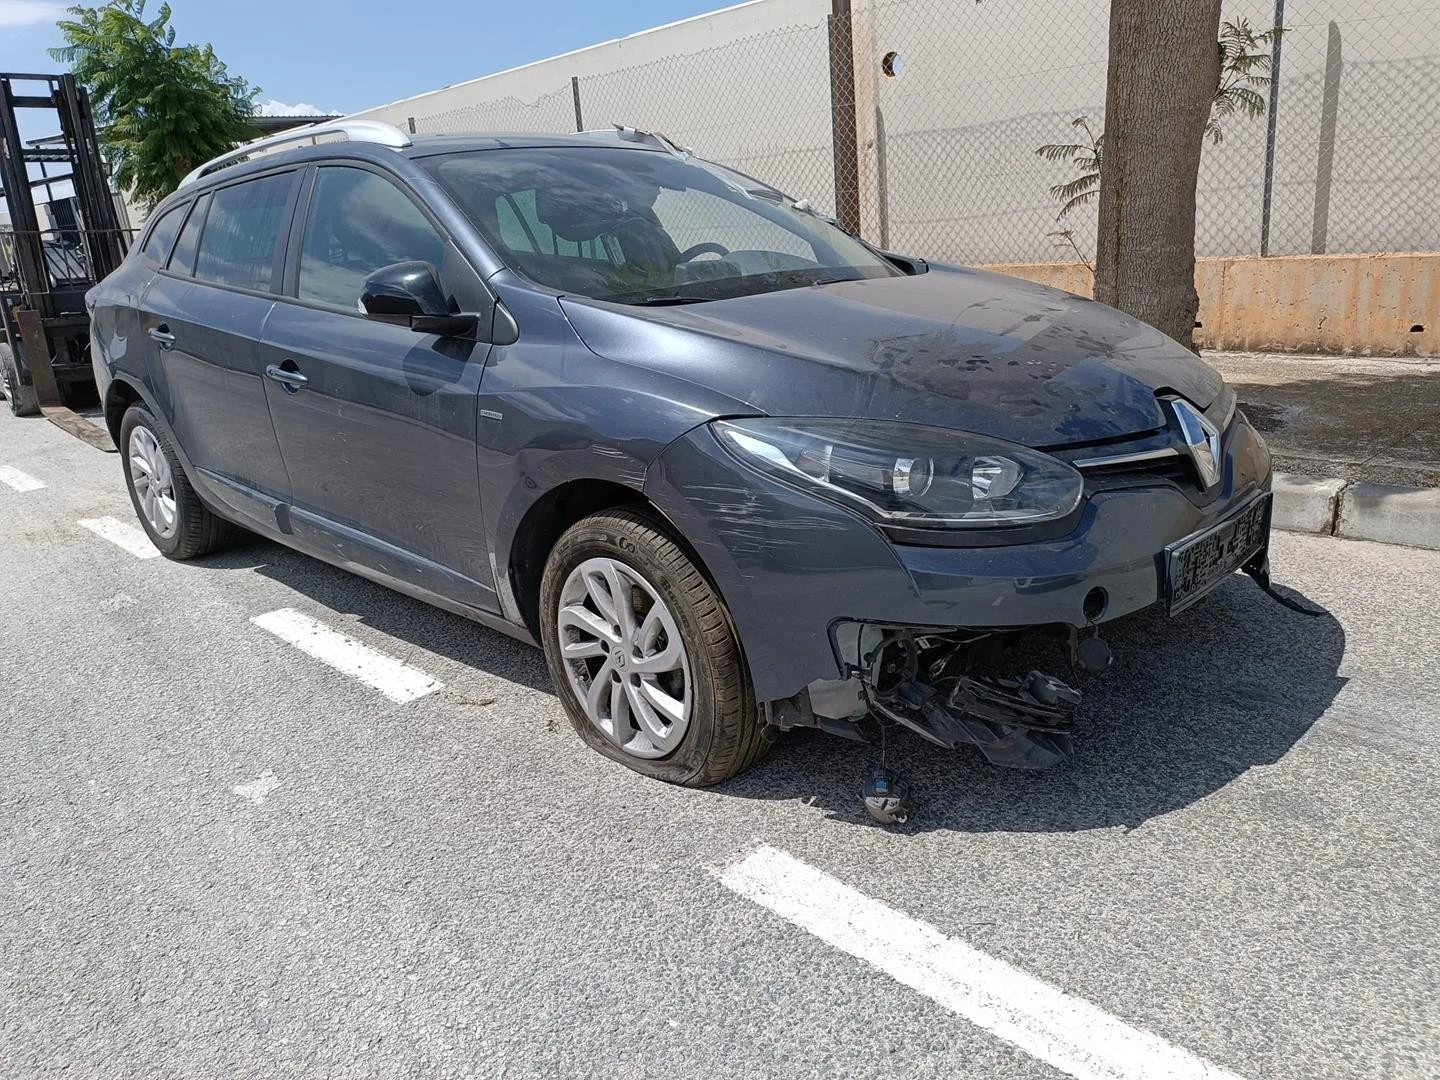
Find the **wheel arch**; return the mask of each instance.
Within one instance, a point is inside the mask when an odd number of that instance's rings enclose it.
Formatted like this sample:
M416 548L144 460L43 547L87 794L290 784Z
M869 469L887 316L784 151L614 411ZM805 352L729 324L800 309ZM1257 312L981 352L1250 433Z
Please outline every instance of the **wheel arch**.
M621 507L643 511L652 517L715 588L713 576L693 546L655 503L639 490L614 481L596 478L580 478L557 485L536 500L523 516L514 534L509 553L509 586L527 628L540 641L539 607L541 584L549 555L562 535L576 523L596 513Z
M151 411L153 416L154 411L136 386L123 376L117 376L110 382L103 405L105 423L113 441L119 446L120 440L120 428L126 411L134 404L141 404Z

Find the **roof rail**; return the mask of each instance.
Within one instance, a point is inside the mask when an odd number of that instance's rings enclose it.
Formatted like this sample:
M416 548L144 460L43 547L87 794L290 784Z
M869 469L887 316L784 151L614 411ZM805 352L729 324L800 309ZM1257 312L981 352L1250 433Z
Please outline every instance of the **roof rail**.
M185 176L178 186L182 188L213 172L246 159L257 152L278 148L290 144L318 143L320 136L338 135L349 141L372 143L399 150L412 145L410 137L395 126L381 121L369 120L341 120L288 131L241 145L204 163Z
M694 156L694 149L679 145L662 133L641 129L613 121L609 127L583 130L575 134L582 137L607 138L617 137L623 141L650 145L667 151L673 155L685 157Z

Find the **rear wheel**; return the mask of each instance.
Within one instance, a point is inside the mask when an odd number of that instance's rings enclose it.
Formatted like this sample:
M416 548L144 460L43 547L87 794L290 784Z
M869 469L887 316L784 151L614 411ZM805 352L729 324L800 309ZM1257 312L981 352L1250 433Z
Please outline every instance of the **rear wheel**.
M17 416L31 416L38 415L40 411L38 399L34 388L21 385L18 370L11 345L0 344L0 385L12 413Z
M158 550L170 559L183 560L205 554L217 548L229 536L229 525L200 502L164 432L145 408L138 404L130 407L122 419L119 445L126 485L140 523Z
M543 646L557 691L576 731L591 747L645 775L686 786L706 786L728 779L758 762L774 740L774 731L761 720L739 644L724 605L697 567L648 513L615 509L585 518L564 534L549 557L542 584L541 613Z

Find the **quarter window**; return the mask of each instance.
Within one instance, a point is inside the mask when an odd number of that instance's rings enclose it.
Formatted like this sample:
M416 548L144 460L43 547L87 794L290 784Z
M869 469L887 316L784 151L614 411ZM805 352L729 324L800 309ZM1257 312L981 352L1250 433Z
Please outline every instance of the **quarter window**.
M297 293L299 298L351 311L356 311L366 278L377 269L399 262L422 261L439 268L446 247L443 237L418 208L395 184L368 170L339 166L319 168L306 222Z
M214 192L200 243L195 276L200 279L230 286L265 291L271 287L277 250L295 174L285 173L242 182Z
M143 253L147 258L159 263L164 262L183 220L188 204L183 204L169 210L157 220L144 244Z

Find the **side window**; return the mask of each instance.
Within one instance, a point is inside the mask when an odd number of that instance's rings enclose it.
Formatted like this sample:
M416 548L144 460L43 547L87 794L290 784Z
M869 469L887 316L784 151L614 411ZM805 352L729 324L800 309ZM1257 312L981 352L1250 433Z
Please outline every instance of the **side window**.
M200 242L195 276L199 279L226 285L264 291L271 287L275 258L290 196L296 173L284 173L242 182L214 191Z
M167 268L175 272L188 276L193 274L200 232L205 220L210 200L210 194L204 194L195 202L167 264Z
M446 242L417 206L393 183L371 171L343 166L325 166L318 170L305 225L297 293L299 298L355 312L366 278L375 270L395 263L416 260L440 267Z
M184 218L188 204L183 204L169 210L159 218L147 237L142 252L148 258L155 262L163 264Z

